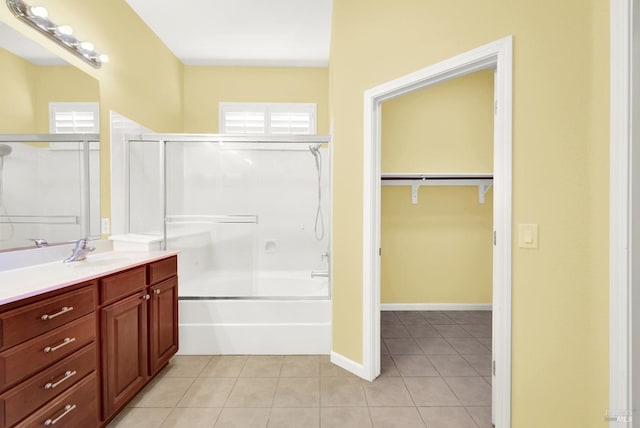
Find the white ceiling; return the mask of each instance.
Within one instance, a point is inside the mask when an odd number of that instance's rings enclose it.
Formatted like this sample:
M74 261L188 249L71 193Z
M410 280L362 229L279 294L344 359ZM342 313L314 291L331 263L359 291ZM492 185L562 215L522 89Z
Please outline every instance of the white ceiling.
M329 57L332 0L126 0L129 5L183 63L190 65L212 65L327 66Z

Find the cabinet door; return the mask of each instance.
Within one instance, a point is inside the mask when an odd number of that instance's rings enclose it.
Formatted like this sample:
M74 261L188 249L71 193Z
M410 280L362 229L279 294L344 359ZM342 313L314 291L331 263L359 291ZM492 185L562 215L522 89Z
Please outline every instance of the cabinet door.
M103 420L108 418L114 412L125 405L144 385L147 379L147 302L150 296L143 292L134 295L110 305L100 310L101 314L102 394L102 402Z
M153 375L168 362L171 357L177 352L178 346L178 282L177 277L173 277L158 284L150 288L150 374Z

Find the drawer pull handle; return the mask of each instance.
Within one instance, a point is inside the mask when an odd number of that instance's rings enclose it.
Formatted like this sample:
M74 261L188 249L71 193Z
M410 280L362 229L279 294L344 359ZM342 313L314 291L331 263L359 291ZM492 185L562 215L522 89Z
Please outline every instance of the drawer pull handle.
M155 295L157 295L161 294L161 290L159 289L155 289L154 292Z
M52 319L68 312L72 311L75 308L71 307L68 307L64 306L59 312L52 314L45 314L41 316L41 320L45 321L48 320Z
M72 377L76 375L78 373L75 371L66 371L63 378L54 383L50 382L45 385L43 389L47 390L55 388L65 381Z
M75 341L77 339L74 337L72 338L65 338L62 343L59 344L55 346L49 346L45 347L43 351L46 353L52 352L57 350Z
M65 406L64 411L62 414L57 417L52 419L52 418L47 419L44 423L45 426L49 426L54 425L71 412L77 408L76 404L70 405L69 404Z
M148 300L150 299L150 295L146 294L140 297L142 298L140 299L144 300Z

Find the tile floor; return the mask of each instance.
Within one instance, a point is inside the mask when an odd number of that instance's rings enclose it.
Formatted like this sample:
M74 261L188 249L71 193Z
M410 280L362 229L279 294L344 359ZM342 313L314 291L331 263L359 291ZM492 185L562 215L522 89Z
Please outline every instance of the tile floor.
M466 311L462 312L383 312L381 317L382 349L382 375L373 382L363 381L329 362L329 356L176 356L157 378L135 398L125 410L110 424L109 428L181 427L294 428L424 427L431 428L490 428L491 400L491 312Z

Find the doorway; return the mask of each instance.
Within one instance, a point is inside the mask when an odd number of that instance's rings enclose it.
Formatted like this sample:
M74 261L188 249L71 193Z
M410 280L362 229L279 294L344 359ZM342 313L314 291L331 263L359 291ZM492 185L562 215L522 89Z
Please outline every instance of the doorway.
M365 94L364 165L364 208L363 213L364 237L363 308L363 367L366 379L372 380L380 374L380 275L381 125L381 106L384 102L415 91L482 70L495 70L494 153L493 245L493 327L494 355L492 371L495 409L494 418L496 426L505 427L510 426L511 410L511 218L511 186L512 73L512 37L510 36L368 90Z

